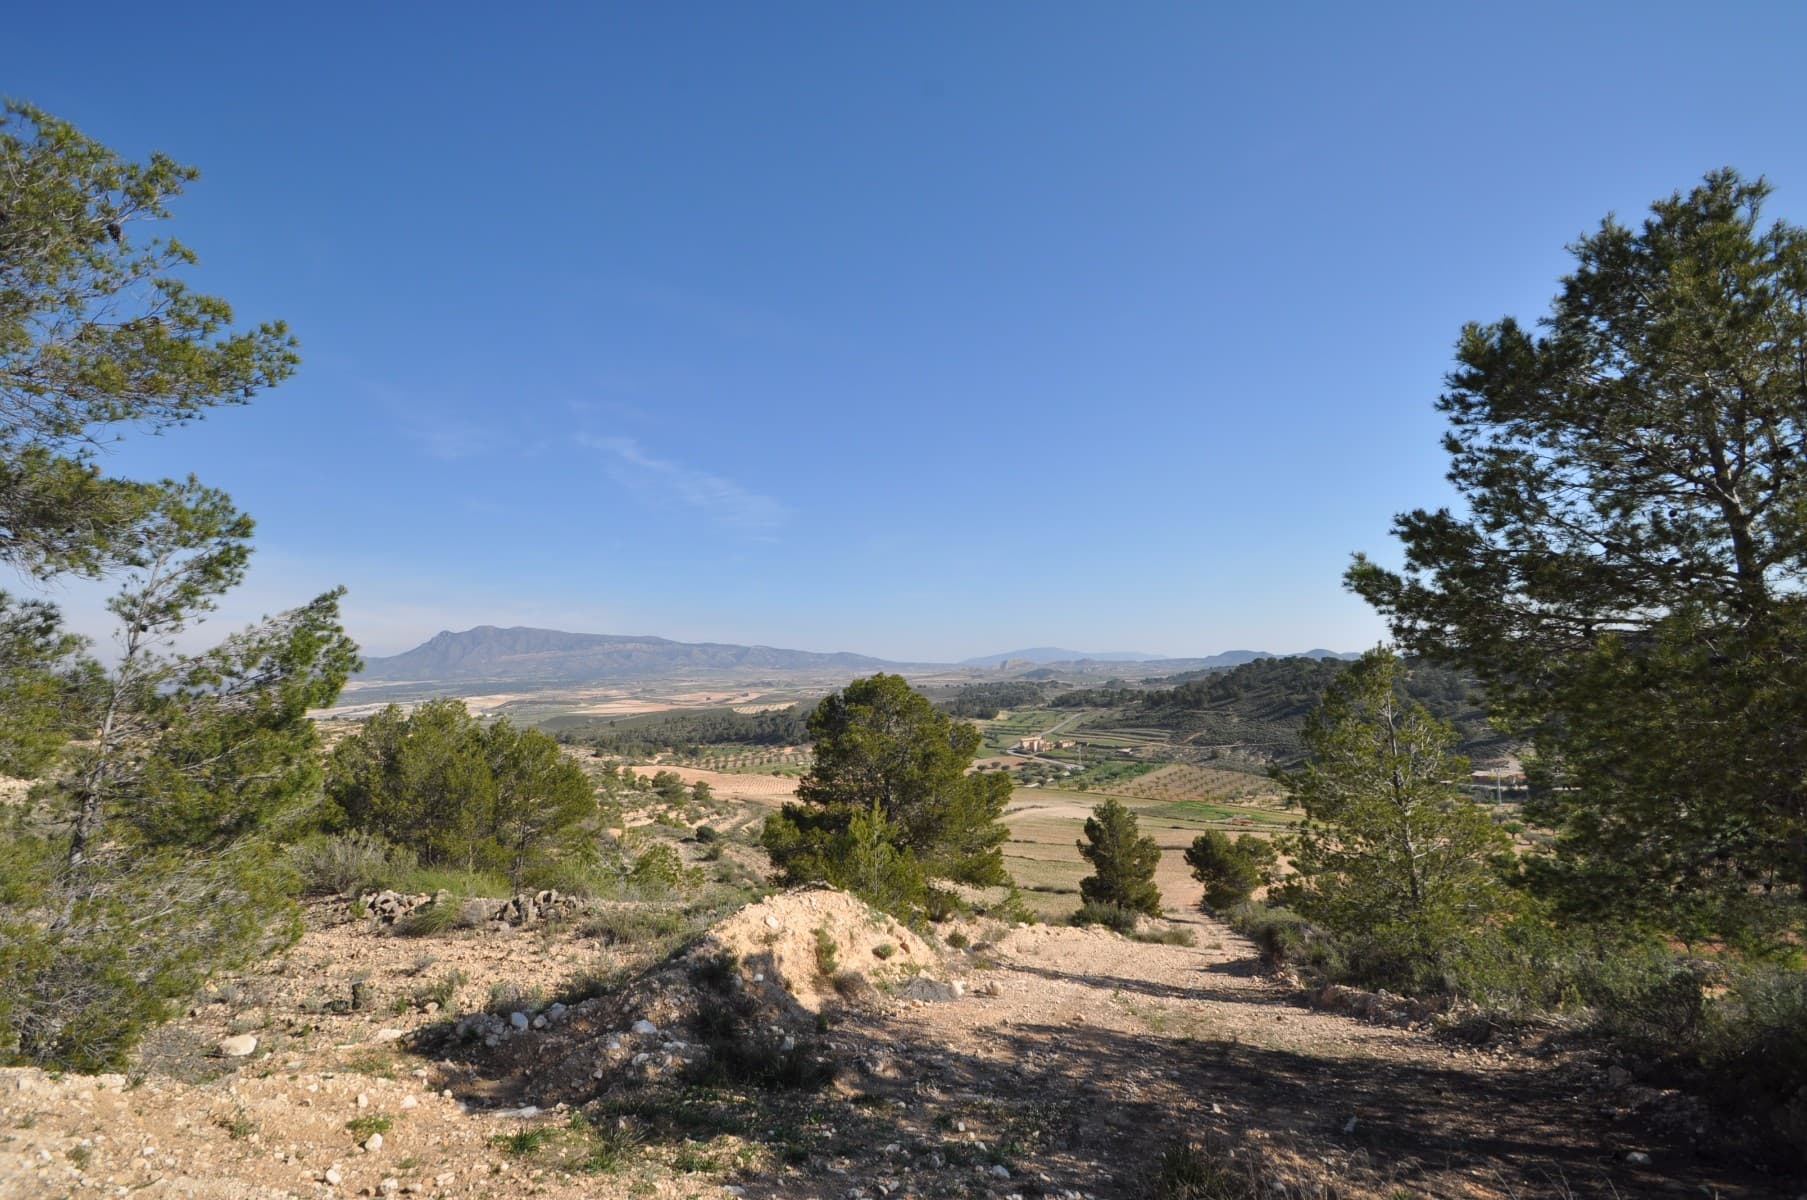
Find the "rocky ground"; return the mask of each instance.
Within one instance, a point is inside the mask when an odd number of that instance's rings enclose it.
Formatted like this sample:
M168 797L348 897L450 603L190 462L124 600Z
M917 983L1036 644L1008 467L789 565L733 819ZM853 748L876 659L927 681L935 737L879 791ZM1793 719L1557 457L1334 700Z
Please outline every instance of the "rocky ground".
M879 1200L886 1197L1107 1198L1147 1195L1162 1151L1189 1142L1269 1195L1366 1197L1797 1196L1807 1189L1730 1155L1714 1157L1705 1117L1679 1097L1641 1087L1629 1071L1576 1050L1555 1031L1506 1046L1467 1044L1371 998L1343 993L1324 1008L1263 973L1252 945L1202 916L1181 916L1196 945L1145 944L1100 931L968 921L924 939L834 892L777 895L728 917L683 950L654 906L408 938L334 900L311 908L307 936L287 954L214 988L190 1013L157 1033L131 1075L53 1078L33 1070L0 1071L0 1198L114 1195L217 1197L666 1197Z

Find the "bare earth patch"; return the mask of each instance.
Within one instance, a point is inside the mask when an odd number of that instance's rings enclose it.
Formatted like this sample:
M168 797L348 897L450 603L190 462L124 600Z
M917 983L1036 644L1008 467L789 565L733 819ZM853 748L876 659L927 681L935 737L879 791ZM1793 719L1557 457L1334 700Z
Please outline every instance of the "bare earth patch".
M746 773L722 772L690 767L653 765L633 767L635 774L647 779L663 771L674 773L688 785L702 780L724 799L746 801L774 808L795 797L796 779L780 776Z
M1252 945L1207 918L1184 915L1197 946L1143 945L1102 931L970 921L925 939L833 892L780 895L719 922L712 938L681 959L641 955L571 927L401 939L346 916L343 904L315 905L304 940L285 956L215 988L207 1001L158 1034L134 1077L51 1077L29 1070L0 1071L0 1198L121 1194L235 1198L375 1195L843 1199L850 1197L1119 1198L1148 1195L1148 1167L1174 1138L1209 1142L1297 1193L1354 1197L1795 1196L1800 1186L1693 1148L1687 1131L1651 1123L1663 1106L1611 1080L1605 1067L1555 1043L1493 1049L1307 1007L1260 971ZM781 1024L758 1034L791 1039L840 1071L824 1090L755 1088L690 1080L710 1056L692 1029L738 997L757 997ZM495 983L543 993L521 1020L472 1017ZM622 981L560 1009L540 1007L578 970ZM249 1057L218 1057L219 1039L243 1031L259 1039ZM435 1012L418 998L445 977L462 978ZM357 979L370 988L371 1008L342 1011Z

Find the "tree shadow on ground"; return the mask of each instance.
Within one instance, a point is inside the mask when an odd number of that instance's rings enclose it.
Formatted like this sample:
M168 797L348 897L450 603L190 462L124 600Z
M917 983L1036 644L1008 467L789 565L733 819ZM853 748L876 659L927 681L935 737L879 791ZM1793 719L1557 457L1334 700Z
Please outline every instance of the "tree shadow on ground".
M1185 1001L1209 1000L1277 1007L1295 1007L1295 1002L1286 991L1276 988L1253 991L1247 988L1225 988L1201 979L1197 984L1177 985L1145 980L1063 971L1031 964L1013 963L1010 970L1051 981L1071 983L1109 993L1128 993L1158 999ZM1259 974L1258 969L1245 972L1214 969L1214 965L1197 968L1196 973L1200 976L1218 974L1240 977Z
M1148 1195L1150 1168L1173 1142L1207 1142L1268 1163L1268 1170L1352 1190L1428 1197L1605 1198L1689 1193L1741 1200L1794 1194L1746 1168L1692 1158L1683 1147L1661 1147L1655 1165L1632 1165L1615 1153L1601 1115L1540 1064L1350 1057L1347 1050L1316 1052L1269 1040L1132 1032L1079 1024L1003 1024L981 1031L983 1052L956 1051L920 1033L934 1010L912 1009L906 1019L854 1005L816 1035L840 1078L814 1090L781 1082L693 1074L649 1081L618 1073L569 1095L585 1116L548 1166L612 1172L648 1155L672 1169L735 1184L754 1200L870 1195L888 1185L899 1193L1052 1196L1069 1190L1106 1198ZM1284 1010L1293 1004L1283 990L1215 987L1227 963L1199 967L1194 987L1066 972L1016 962L1012 972L1163 1001L1162 1018L1189 1024L1188 1002L1217 1000ZM479 1046L464 1048L462 1092L489 1100L525 1090L546 1061L533 1037L522 1037L503 1055ZM609 998L610 1014L563 1036L565 1055L620 1024L632 1005ZM792 1001L772 1010L799 1024L816 1019Z
M1149 1166L1175 1141L1205 1141L1254 1153L1297 1180L1300 1165L1336 1186L1430 1197L1627 1197L1690 1192L1728 1198L1791 1195L1758 1176L1737 1178L1675 1153L1662 1155L1668 1176L1616 1160L1584 1105L1554 1092L1550 1079L1533 1067L1477 1070L1418 1062L1352 1060L1270 1045L1153 1037L1085 1026L1038 1024L999 1028L983 1057L923 1044L884 1015L851 1015L824 1038L845 1068L840 1082L827 1090L615 1083L601 1086L583 1110L598 1127L630 1127L637 1145L730 1180L756 1200L842 1195L892 1179L904 1194L956 1190L1054 1195L1069 1190L1105 1197L1146 1195ZM768 1147L777 1169L748 1172L711 1148L723 1135Z

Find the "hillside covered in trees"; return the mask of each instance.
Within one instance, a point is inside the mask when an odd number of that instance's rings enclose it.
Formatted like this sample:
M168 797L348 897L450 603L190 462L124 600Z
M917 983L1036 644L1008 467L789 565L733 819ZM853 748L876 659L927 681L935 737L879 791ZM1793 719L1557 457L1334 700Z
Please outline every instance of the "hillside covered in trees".
M987 720L996 718L1005 709L1035 707L1045 704L1047 695L1056 687L1036 682L1011 681L963 685L945 698L932 697L939 709L952 717L971 720Z
M556 723L559 740L589 746L602 753L631 757L646 757L665 752L684 754L705 746L734 745L773 746L799 745L809 740L807 722L815 704L801 703L785 708L743 714L730 707L678 711L619 718Z
M1335 658L1264 658L1229 669L1200 672L1155 681L1154 687L1084 689L1053 695L1044 702L1056 708L1108 708L1117 710L1116 717L1091 723L1087 728L1100 729L1114 725L1165 731L1177 742L1200 748L1234 748L1285 763L1295 762L1305 753L1300 734L1305 721L1349 663ZM1473 679L1417 660L1402 673L1401 693L1457 728L1465 752L1477 756L1500 751L1504 742L1489 725Z

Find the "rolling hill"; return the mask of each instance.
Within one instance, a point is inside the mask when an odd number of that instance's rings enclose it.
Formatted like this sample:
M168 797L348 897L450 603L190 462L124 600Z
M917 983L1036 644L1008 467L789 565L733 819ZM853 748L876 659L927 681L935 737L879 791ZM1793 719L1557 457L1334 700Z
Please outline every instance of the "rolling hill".
M1233 749L1255 759L1290 764L1304 756L1301 731L1308 715L1316 708L1328 686L1346 666L1339 657L1295 657L1259 659L1227 669L1201 671L1160 681L1170 686L1077 689L1050 696L1047 703L1056 708L1109 708L1115 713L1087 722L1086 732L1103 733L1115 728L1166 734L1177 747ZM1464 753L1485 757L1502 753L1511 743L1489 725L1477 682L1460 674L1415 661L1410 662L1401 688L1405 695L1455 727Z
M1227 669L1258 660L1291 658L1349 660L1360 656L1356 653L1340 652L1320 648L1289 654L1237 649L1202 657L1174 658L1130 652L1086 653L1051 647L1040 647L964 660L958 665L975 668L1036 667L1023 678L1052 678L1062 675L1088 675L1123 673L1142 678Z

